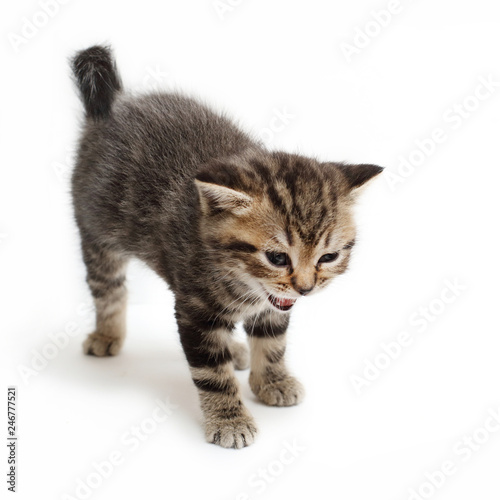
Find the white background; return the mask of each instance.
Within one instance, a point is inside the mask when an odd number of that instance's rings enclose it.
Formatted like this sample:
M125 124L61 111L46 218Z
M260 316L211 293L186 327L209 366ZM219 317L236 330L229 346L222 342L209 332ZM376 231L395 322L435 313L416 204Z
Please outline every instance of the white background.
M420 498L458 499L499 499L500 432L489 415L500 410L498 215L500 88L479 89L480 101L473 97L482 78L500 83L500 10L496 1L404 0L383 28L374 23L372 12L388 8L388 1L243 0L218 11L211 0L118 2L71 0L46 17L38 0L3 2L1 45L0 281L2 386L18 386L18 497L23 499L122 498L288 499L309 497L351 500L400 500ZM128 339L117 358L99 359L82 355L81 345L93 322L69 197L69 178L82 110L70 79L67 58L77 50L102 41L113 45L125 86L133 90L184 88L234 116L248 129L265 136L273 147L314 155L323 160L379 163L388 169L365 193L358 209L359 237L350 271L323 293L300 301L293 313L288 357L291 368L306 385L307 397L299 408L270 408L258 403L248 388L247 372L238 374L246 401L261 428L257 443L243 450L227 450L205 443L197 397L177 336L170 293L159 279L137 262L131 266L129 276L130 301ZM93 465L121 452L122 460L107 477L98 476ZM163 423L152 421L158 398L178 405ZM394 184L402 159L412 155L419 165ZM342 43L361 44L366 25L371 34L358 53L346 58ZM136 450L126 438L136 425L148 432ZM454 473L433 475L440 488L425 483L447 460ZM6 490L7 447L1 447L2 490ZM445 292L448 304L439 299L447 281L459 283L460 292ZM273 120L277 109L294 116L282 125ZM404 331L412 343L399 349L392 344ZM429 155L416 154L418 140L427 142ZM428 143L435 129L441 129L441 144ZM383 343L392 345L394 361L384 354ZM370 376L359 392L352 381ZM91 490L77 489L78 482L90 480ZM456 118L465 100L468 117ZM295 455L284 451L286 444L296 447ZM434 312L424 320L421 306ZM374 361L385 369L366 369ZM274 123L280 131L263 131Z

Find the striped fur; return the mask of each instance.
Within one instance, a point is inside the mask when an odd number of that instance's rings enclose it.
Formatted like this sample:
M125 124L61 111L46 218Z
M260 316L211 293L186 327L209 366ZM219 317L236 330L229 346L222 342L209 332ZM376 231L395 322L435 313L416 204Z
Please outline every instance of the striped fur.
M270 152L221 113L214 112L196 100L174 93L154 93L138 97L123 92L109 49L94 48L81 52L73 62L88 116L83 129L72 185L75 216L81 234L83 258L87 268L87 280L96 304L96 329L83 344L86 353L101 356L117 354L124 340L126 300L125 267L131 256L143 260L166 281L176 296L175 313L181 341L204 414L206 440L227 447L241 448L253 442L258 428L243 403L234 370L250 367L250 386L263 403L281 406L299 403L303 396L303 386L289 374L285 364L286 332L293 302L306 293L312 294L326 287L331 280L346 270L355 238L352 208L360 188L382 170L378 166L329 163L282 152ZM247 347L234 341L232 333L238 321L243 321L250 340L250 361ZM273 265L272 256L281 254L286 265ZM101 88L110 77L116 84Z
M286 331L288 326L289 316L271 311L267 311L247 320L244 325L246 331L249 336L249 340L251 352L251 369L249 381L252 390L260 400L269 405L278 406L288 406L300 403L304 396L304 390L300 382L290 375L285 364L286 338Z

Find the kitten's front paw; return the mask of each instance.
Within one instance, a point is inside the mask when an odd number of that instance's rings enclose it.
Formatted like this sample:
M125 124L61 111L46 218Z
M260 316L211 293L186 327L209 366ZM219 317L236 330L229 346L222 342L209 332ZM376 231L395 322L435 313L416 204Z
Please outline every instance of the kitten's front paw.
M110 356L118 355L123 343L123 339L119 338L105 336L96 332L94 332L87 337L83 344L83 349L85 354L99 356L97 357Z
M281 380L273 381L266 381L265 379L257 377L251 373L250 376L250 386L255 395L264 403L271 406L290 406L298 404L303 400L305 393L303 385L295 378L289 375L284 376Z
M231 354L233 359L233 363L236 370L244 370L249 368L250 362L250 356L248 346L243 343L234 341L230 347Z
M257 428L252 416L248 414L228 419L227 418L214 416L207 421L205 425L205 433L207 441L211 443L217 444L225 448L233 448L240 449L253 443L257 432Z

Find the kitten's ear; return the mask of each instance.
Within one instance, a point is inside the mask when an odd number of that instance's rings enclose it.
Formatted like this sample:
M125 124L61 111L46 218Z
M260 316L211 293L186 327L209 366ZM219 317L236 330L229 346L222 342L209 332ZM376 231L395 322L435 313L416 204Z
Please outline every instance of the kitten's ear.
M338 167L346 179L351 196L357 196L363 189L369 181L381 173L384 169L380 166L369 164L359 164L355 165L343 164L339 164Z
M195 179L195 183L199 192L202 211L206 215L224 211L229 211L237 215L245 212L250 206L252 202L252 198L248 195L224 186Z

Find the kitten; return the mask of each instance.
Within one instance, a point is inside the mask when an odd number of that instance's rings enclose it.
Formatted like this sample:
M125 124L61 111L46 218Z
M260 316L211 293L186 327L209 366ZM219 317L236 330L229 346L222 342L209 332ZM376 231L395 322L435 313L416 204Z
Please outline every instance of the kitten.
M87 268L87 279L96 307L96 330L84 341L84 352L98 356L117 355L124 341L126 301L125 273L128 260L134 256L145 262L165 280L175 295L175 315L183 348L201 401L207 441L226 447L240 448L253 443L257 430L254 420L244 405L233 369L245 369L250 365L250 387L257 397L267 405L285 406L298 404L305 394L302 384L289 374L284 359L290 311L299 297L317 292L346 270L355 238L352 208L360 187L383 170L378 166L320 162L303 156L267 150L225 116L192 99L176 93L153 93L139 97L124 93L109 47L95 46L76 54L71 65L87 113L72 181L74 211L81 238L83 258ZM232 332L237 322L243 321L251 349L233 340Z

